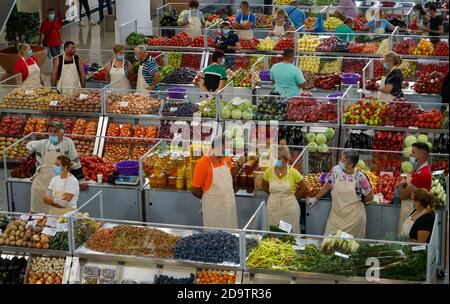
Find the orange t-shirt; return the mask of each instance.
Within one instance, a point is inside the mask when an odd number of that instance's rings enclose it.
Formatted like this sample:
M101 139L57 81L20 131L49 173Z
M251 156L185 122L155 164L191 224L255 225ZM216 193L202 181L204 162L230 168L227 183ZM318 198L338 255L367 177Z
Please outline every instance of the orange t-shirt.
M212 160L209 156L205 155L199 159L196 165L194 172L193 178L191 183L192 187L198 188L202 188L203 192L205 192L209 189L212 184L213 172L211 166L211 162L215 168L223 166L225 162L230 169L232 165L231 157L224 157L222 162L216 162Z

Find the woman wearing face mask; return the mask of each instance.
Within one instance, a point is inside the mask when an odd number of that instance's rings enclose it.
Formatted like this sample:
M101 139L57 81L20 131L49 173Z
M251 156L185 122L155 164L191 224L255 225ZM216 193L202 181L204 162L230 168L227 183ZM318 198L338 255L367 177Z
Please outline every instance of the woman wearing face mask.
M279 9L276 14L276 18L273 20L272 25L272 32L269 32L269 35L281 38L287 36L289 36L289 32L293 33L294 29L285 12L283 9Z
M223 66L225 62L224 56L224 52L220 50L215 50L212 55L212 64L203 70L202 76L199 83L199 86L202 92L206 92L210 93L210 92L214 95L224 87L225 87L227 80L227 74L225 69Z
M56 159L53 169L55 175L50 182L47 195L43 197L43 202L50 207L49 215L62 216L74 211L77 207L77 202L79 195L79 188L78 181L70 172L71 166L71 162L70 158L64 155L59 155Z
M273 168L266 169L262 185L265 192L270 195L267 201L268 225L278 226L281 220L291 225L293 233L300 233L300 208L298 200L302 198L307 191L307 186L302 176L296 169L289 166L290 152L288 146L278 146L278 158Z
M23 87L26 88L41 87L44 83L42 75L36 59L33 55L33 51L29 45L24 43L20 46L19 50L19 54L20 58L16 62L14 66L14 70L15 74L21 74L22 76Z
M125 50L124 45L118 44L114 46L113 50L115 54L115 58L111 62L107 64L105 68L108 72L106 74L106 80L110 81L110 85L111 89L126 90L131 89L130 82L133 78L133 69L132 65L129 61L125 59Z
M364 238L366 229L366 213L364 203L371 202L374 198L374 194L368 179L363 173L355 168L359 160L359 156L357 152L352 150L343 151L339 165L335 166L330 173L326 176L325 183L315 197L307 199L307 204L311 209L317 201L331 190L332 204L331 209L325 230L324 235L335 234L337 230L341 230L352 235L356 238Z
M39 46L42 42L43 47L48 47L48 52L49 58L54 57L60 54L61 50L61 44L62 44L60 32L62 26L56 15L55 9L49 8L47 12L47 19L44 20L41 25L40 29Z
M412 199L414 202L415 208L408 218L403 222L401 235L409 237L412 241L420 243L429 243L434 224L435 218L433 207L433 202L432 198L430 194L426 189L422 188L418 188L413 191L412 195Z
M387 72L386 76L382 77L378 91L378 100L391 101L395 98L403 97L402 87L403 83L403 76L401 71L399 67L402 62L401 56L392 51L384 55L384 67Z

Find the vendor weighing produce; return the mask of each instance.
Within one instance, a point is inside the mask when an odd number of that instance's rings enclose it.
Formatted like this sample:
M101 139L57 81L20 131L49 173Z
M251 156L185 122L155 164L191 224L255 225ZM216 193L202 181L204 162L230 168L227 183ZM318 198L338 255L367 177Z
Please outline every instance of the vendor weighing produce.
M355 168L359 160L358 152L351 150L343 150L339 165L333 167L332 171L327 175L323 186L315 197L307 199L307 203L310 208L322 197L331 190L332 204L325 230L324 235L328 235L335 234L339 229L352 235L356 238L365 238L366 228L366 212L364 204L373 200L374 196L372 188L366 175Z
M125 49L123 45L118 44L115 45L113 50L115 54L115 58L111 62L107 64L106 69L107 71L106 76L106 80L109 80L111 85L111 89L125 90L129 90L131 88L130 84L130 80L132 80L134 75L132 65L129 61L125 59Z
M225 54L235 54L240 48L240 44L238 35L231 31L232 26L230 22L225 21L220 24L221 31L221 35L216 38L215 43L218 49L222 50ZM235 63L235 59L234 56L225 56L225 69L231 68L232 70Z
M186 28L185 32L191 37L195 37L202 36L202 30L201 30L205 25L205 21L204 16L202 12L198 10L199 5L198 1L194 0L190 0L192 1L189 1L189 9L183 16L183 23L186 27Z
M134 49L135 57L140 63L137 81L136 92L141 94L148 95L150 91L157 89L161 77L158 65L155 59L147 53L147 48L143 45L139 45Z
M395 98L403 97L402 87L403 83L403 76L401 71L400 66L402 62L402 57L394 52L392 51L384 55L384 68L387 72L386 76L383 76L380 82L379 90L377 98L378 100L391 101Z
M273 65L270 71L270 78L275 84L275 91L281 95L290 97L297 96L301 94L301 88L307 85L306 81L300 69L295 66L295 54L293 49L288 48L283 51L283 61Z
M213 141L212 148L208 154L203 156L196 165L193 177L191 191L193 195L201 200L203 219L203 225L206 227L211 227L237 229L238 227L235 194L233 186L233 176L236 176L244 163L244 159L242 156L236 165L232 167L231 157L225 157L225 145L224 141L225 137L217 136Z
M85 72L83 66L83 62L81 58L76 54L77 50L76 51L75 43L71 41L66 41L64 44L64 52L62 56L59 56L54 59L53 72L52 70L51 83L52 87L58 86L57 87L61 94L68 96L73 96L77 91L81 87L86 87L86 77Z
M20 46L19 50L19 54L20 58L16 62L14 66L14 74L21 74L23 84L21 85L25 88L32 88L41 87L44 83L40 68L37 62L37 59L33 56L33 52L31 48L28 44L25 43Z
M397 185L400 201L401 199L401 207L398 225L398 234L402 234L402 227L404 222L412 212L414 208L414 202L411 195L416 188L423 188L430 192L432 185L432 181L431 168L427 161L429 157L430 149L427 143L417 142L412 145L410 161L414 165L414 169L411 174L407 175L406 179Z
M59 216L66 215L74 211L77 207L77 199L78 201L80 187L78 181L70 172L72 162L68 156L64 155L59 155L56 160L52 171L56 174L52 179L48 188L48 193L43 198L43 202L49 206L50 206L50 210L49 215L55 215Z
M241 38L253 39L254 35L252 29L256 27L256 16L252 13L249 10L249 4L247 1L243 1L240 3L240 7L241 13L237 15L236 20L236 24L237 24L236 28L240 31L238 33Z
M26 147L30 154L35 152L36 156L37 166L37 173L32 182L31 197L31 206L30 211L34 213L43 213L48 214L50 211L50 206L43 202L43 198L47 192L51 179L56 175L53 169L56 160L59 155L67 155L72 162L71 168L71 172L79 181L81 190L87 190L87 185L84 179L82 168L74 143L70 138L64 136L63 124L55 122L49 125L49 138L37 141L32 141L28 143Z
M268 224L272 226L278 226L282 220L291 225L293 233L300 233L300 208L298 200L302 198L307 191L307 186L302 176L296 169L289 166L290 154L290 149L286 146L278 146L278 157L274 166L267 169L264 174L263 187L264 191L270 195L267 202Z
M223 66L225 62L224 55L223 51L219 50L215 50L212 55L212 64L203 70L202 76L200 79L199 86L202 92L212 92L214 95L224 87L225 87L227 80L227 74L225 69Z

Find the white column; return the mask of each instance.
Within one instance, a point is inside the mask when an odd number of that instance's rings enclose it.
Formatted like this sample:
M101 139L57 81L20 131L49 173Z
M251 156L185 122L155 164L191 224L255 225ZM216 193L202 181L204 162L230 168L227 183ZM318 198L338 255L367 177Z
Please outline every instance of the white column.
M118 43L120 40L120 33L119 29L120 25L127 23L133 20L137 20L138 33L139 32L146 34L152 34L151 11L150 0L135 0L131 1L127 0L116 0L116 42ZM127 34L129 26L125 31Z

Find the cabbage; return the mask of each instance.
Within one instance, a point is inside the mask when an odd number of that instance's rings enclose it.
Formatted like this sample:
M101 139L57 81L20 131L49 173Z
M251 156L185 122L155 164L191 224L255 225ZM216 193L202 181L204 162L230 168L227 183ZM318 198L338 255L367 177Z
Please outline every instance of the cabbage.
M418 143L419 142L426 143L428 142L428 137L424 134L420 134L417 138Z
M432 143L431 142L427 142L427 146L428 144L430 151L432 148Z
M325 132L325 136L329 139L332 139L333 138L335 134L335 130L332 128L327 128Z
M237 109L233 109L235 110L232 110L231 115L232 118L238 120L236 119L241 119L242 115L242 114L241 110Z
M244 111L242 114L243 119L248 120L252 120L253 118L253 113L249 111Z
M308 133L306 137L307 139L307 141L308 143L315 142L316 138L316 135L313 133Z
M412 147L410 146L408 146L404 148L403 153L403 157L408 158L410 157L412 151Z
M320 145L324 145L326 144L328 140L326 136L323 134L319 134L317 135L316 136L316 143Z
M318 150L319 152L324 153L328 152L328 146L325 144L320 144Z
M413 144L417 142L417 138L413 135L408 135L405 139L405 144L407 147L411 147L412 145Z
M221 113L221 117L224 119L230 119L231 115L231 111L227 108L226 107L222 109Z
M308 148L309 146L308 151L311 152L317 152L317 146L318 146L316 142L312 142L308 143Z
M408 161L404 161L404 163L403 161L401 165L402 171L402 172L408 174L412 172L414 168L413 167L412 163Z
M232 134L231 130L225 130L223 134L223 135L226 139L230 139L232 138Z

